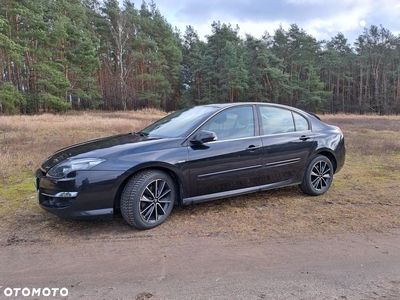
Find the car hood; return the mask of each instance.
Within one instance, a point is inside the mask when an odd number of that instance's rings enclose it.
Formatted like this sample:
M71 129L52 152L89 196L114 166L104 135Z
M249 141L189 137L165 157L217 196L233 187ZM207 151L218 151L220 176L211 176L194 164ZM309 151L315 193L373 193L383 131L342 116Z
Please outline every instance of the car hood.
M144 145L157 140L161 140L161 138L148 138L148 137L133 133L116 135L78 143L59 150L49 157L42 163L42 167L45 171L49 171L53 167L69 158L101 157L105 157L109 154L124 150L128 148L134 148L140 145Z

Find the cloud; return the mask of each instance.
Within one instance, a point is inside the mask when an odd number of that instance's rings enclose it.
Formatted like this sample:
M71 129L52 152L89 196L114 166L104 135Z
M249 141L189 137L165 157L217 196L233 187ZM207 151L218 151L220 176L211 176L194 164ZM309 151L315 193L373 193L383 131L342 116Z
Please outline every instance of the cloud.
M296 24L319 40L332 38L340 31L348 38L349 42L353 42L357 36L363 32L363 27L359 24L364 19L367 27L381 24L394 33L400 32L400 3L396 0L386 0L382 1L370 0L242 0L215 0L211 2L203 0L187 0L183 1L169 0L154 0L161 13L173 27L177 26L183 34L187 25L191 25L198 32L200 37L211 34L211 25L215 20L224 23L230 23L234 28L237 24L240 28L240 34L249 33L256 37L261 37L266 29L271 35L281 24L286 30L290 24ZM136 7L140 7L141 0L137 0Z

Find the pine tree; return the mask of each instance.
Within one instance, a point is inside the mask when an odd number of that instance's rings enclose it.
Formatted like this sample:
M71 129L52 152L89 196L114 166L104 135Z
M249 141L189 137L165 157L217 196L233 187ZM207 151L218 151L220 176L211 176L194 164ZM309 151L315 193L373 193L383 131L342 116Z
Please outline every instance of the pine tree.
M221 51L221 57L217 59L216 63L221 66L221 75L220 79L221 85L221 89L224 95L227 95L230 102L240 101L240 92L242 92L248 88L247 82L248 78L248 72L245 65L242 52L243 52L240 46L231 42L227 41L225 47Z
M280 97L286 97L286 95L290 95L289 83L287 74L284 74L284 66L283 61L273 54L269 47L271 43L270 38L266 36L262 39L257 39L250 35L247 35L245 43L246 51L246 65L248 66L249 78L249 87L248 92L250 100L258 102L279 102Z

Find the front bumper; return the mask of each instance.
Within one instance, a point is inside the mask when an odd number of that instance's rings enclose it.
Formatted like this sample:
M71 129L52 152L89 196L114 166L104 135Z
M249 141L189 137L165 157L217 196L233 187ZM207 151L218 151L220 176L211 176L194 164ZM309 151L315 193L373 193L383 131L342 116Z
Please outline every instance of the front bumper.
M38 169L35 174L36 179L35 183L38 194L38 201L41 208L60 217L69 218L92 219L112 219L114 211L114 202L115 192L113 188L114 179L105 180L104 172L86 171L75 172L74 177L60 178L53 178L47 177L41 169Z

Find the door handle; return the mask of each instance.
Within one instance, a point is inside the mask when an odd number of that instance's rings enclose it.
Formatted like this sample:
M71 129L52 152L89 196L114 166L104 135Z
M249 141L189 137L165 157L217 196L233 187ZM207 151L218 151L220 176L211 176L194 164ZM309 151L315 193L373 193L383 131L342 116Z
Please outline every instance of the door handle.
M262 147L259 145L251 145L247 147L246 150L249 151L254 151Z
M312 137L308 136L302 135L299 139L303 141L305 141L311 138Z

